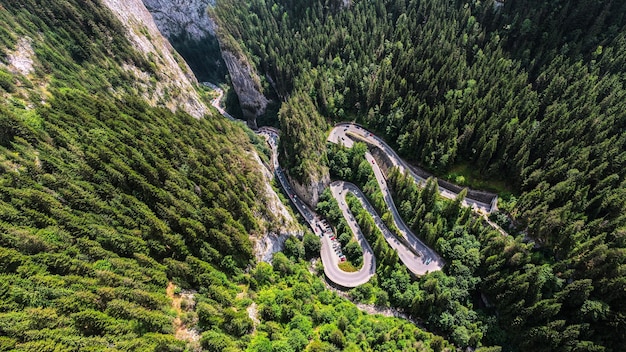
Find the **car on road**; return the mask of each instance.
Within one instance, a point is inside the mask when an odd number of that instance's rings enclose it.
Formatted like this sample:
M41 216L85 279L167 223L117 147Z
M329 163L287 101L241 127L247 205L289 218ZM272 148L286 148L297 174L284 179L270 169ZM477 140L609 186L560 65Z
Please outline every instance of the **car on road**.
M340 257L340 261L343 262L347 261L346 260L346 258L344 257Z

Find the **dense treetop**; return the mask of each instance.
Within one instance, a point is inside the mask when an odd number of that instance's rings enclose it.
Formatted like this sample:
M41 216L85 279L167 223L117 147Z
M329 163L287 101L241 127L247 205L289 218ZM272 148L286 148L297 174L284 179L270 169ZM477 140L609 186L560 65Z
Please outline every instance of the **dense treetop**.
M625 4L614 1L505 1L434 1L400 0L353 1L345 8L342 1L220 0L212 11L220 26L219 38L252 59L259 71L271 77L286 106L308 104L313 107L299 107L299 111L316 110L326 121L355 120L378 132L406 158L442 175L463 163L485 178L506 179L515 195L504 195L502 206L522 234L535 241L537 248L505 239L493 239L481 253L483 283L476 294L482 293L498 307L499 321L511 346L525 346L534 350L620 350L626 343L624 320L624 237L626 226L626 93L624 78L624 58L626 54ZM296 175L316 174L320 160L331 164L332 158L324 156L323 139L311 138L298 145L301 154L284 154ZM282 113L279 120L286 140L304 132L309 136L326 132L317 114ZM295 133L294 124L310 130ZM530 271L528 259L539 266Z
M276 256L272 265L254 262L250 237L272 229L274 217L265 207L265 185L257 163L249 156L260 142L252 132L215 115L196 120L187 114L149 105L145 99L155 91L138 91L133 77L124 67L133 66L157 79L155 62L133 49L121 24L99 1L48 0L40 1L4 1L0 7L0 247L0 351L182 351L202 348L209 351L381 350L441 350L452 347L447 341L401 320L363 314L353 304L326 289L302 259L319 255L319 239L306 233L303 243L293 238L288 241L290 259L281 253ZM11 57L24 41L33 48L34 71L25 75L10 70ZM197 329L201 336L195 345L176 338L177 328ZM247 309L256 303L259 321L251 319ZM183 299L180 289L190 290Z

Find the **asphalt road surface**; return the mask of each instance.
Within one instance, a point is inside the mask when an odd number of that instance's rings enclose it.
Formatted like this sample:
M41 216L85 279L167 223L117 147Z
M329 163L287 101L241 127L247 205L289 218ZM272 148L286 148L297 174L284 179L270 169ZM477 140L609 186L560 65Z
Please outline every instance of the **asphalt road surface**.
M336 181L339 185L344 190L344 193L349 192L355 195L366 211L368 211L373 218L375 223L379 228L390 246L392 248L398 253L399 258L409 271L416 275L422 275L429 271L439 270L440 268L433 263L425 264L427 257L423 256L420 257L406 247L387 227L359 188L355 185L351 183L340 181ZM349 206L345 202L339 206L343 210Z

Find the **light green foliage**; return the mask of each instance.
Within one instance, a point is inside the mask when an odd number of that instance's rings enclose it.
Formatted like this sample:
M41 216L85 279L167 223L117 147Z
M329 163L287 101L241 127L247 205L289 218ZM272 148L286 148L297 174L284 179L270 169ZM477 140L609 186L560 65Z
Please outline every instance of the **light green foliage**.
M428 346L433 336L402 320L377 316L367 315L360 311L352 304L330 291L316 291L315 287L321 286L320 279L311 275L304 262L297 263L290 261L291 273L286 275L275 271L272 274L276 284L261 289L256 293L260 323L258 330L262 332L252 340L249 349L254 351L269 347L282 351L290 347L290 351L319 350L350 351L354 350L369 351L378 350L381 342L391 339L399 346L404 346L406 351L429 350ZM444 347L448 343L443 341Z

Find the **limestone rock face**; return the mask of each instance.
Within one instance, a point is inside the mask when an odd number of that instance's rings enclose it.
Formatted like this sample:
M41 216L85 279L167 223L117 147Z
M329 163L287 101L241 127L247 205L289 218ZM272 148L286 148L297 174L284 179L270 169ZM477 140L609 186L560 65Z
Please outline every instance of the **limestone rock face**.
M136 91L145 92L142 97L154 106L164 106L175 112L179 107L198 119L202 117L208 112L207 108L202 102L194 87L197 82L191 70L166 39L161 34L155 23L151 14L140 0L103 0L103 4L109 8L127 28L127 36L138 50L150 58L156 67L156 83L151 82L152 77L147 73L140 70L136 67L127 65L123 68L135 76L138 86Z
M260 116L264 113L269 101L261 92L262 91L259 77L255 71L244 57L238 57L226 50L222 50L222 57L228 69L233 87L239 99L241 108L244 116L251 128L256 128L256 118Z
M194 41L200 41L209 36L215 36L216 30L216 23L207 15L207 7L214 5L214 0L143 0L146 7L152 14L156 23L164 36L171 38L182 35ZM264 114L269 100L262 94L263 90L258 75L253 67L243 55L235 54L230 50L222 48L221 56L227 67L234 90L238 97L244 117L251 128L256 128L256 118Z
M291 185L298 196L306 203L314 209L319 201L319 198L325 188L330 185L330 177L328 173L327 173L318 180L314 180L304 184L302 184L290 177L288 177Z
M152 15L161 32L165 37L169 38L183 34L188 36L190 39L198 41L206 37L215 35L215 24L207 14L207 7L213 4L213 0L143 0L143 2Z

